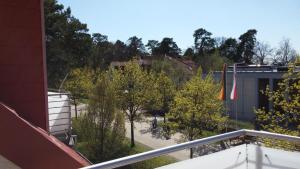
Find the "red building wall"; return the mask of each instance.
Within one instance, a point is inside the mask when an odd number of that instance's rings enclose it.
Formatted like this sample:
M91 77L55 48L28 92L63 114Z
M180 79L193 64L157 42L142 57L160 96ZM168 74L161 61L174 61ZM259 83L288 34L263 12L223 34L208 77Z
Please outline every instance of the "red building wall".
M1 135L0 146L0 154L17 165L23 169L75 169L90 165L89 162L84 159L80 156L73 150L58 140L41 129L32 125L22 118L13 110L0 103L0 112L1 116L0 121L0 131Z
M42 128L48 132L48 119L47 96L47 87L45 53L44 30L42 0L0 0L0 101L15 109L18 114L25 119L33 124Z
M71 169L78 168L89 165L89 162L84 159L73 150L52 136L47 133L48 129L48 109L47 90L46 67L43 14L43 0L0 0L0 131L1 135L0 144L0 154L22 168L27 169Z

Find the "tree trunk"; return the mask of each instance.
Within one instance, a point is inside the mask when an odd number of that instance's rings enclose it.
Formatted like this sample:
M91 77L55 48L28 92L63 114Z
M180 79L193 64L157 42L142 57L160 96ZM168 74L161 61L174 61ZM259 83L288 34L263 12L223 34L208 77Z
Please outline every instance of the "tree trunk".
M103 113L101 116L102 121L101 122L101 148L100 153L101 151L101 158L103 158L104 153L103 155L104 149L104 126Z
M77 102L75 97L74 98L75 113L75 118L77 119L78 118L77 109Z
M102 129L101 137L101 141L100 145L101 143L100 147L101 145L100 149L100 153L101 159L103 158L104 154L103 155L104 149L104 134Z
M190 148L190 159L194 158L193 157L193 148L194 147ZM190 136L189 141L191 141L193 140L193 134L192 133L188 134L190 135L189 138ZM194 113L193 116L194 118ZM193 125L193 120L192 123Z
M190 159L194 158L193 157L193 148L190 148Z
M134 124L133 120L130 120L131 126L131 147L134 147L135 146L134 137Z

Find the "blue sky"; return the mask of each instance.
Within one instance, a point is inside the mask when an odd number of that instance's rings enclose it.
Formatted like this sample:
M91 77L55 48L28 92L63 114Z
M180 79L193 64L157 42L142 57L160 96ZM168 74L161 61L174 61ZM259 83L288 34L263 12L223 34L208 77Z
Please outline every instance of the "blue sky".
M172 37L177 43L180 48L185 49L193 45L193 31L199 28L204 28L212 33L214 37L232 37L237 38L249 29L255 28L258 32L257 39L268 43L273 47L277 47L280 40L284 38L289 38L294 48L300 53L300 0L205 0L207 1L199 0L83 0L58 0L58 2L71 7L72 14L82 22L87 23L90 33L99 33L107 35L110 41L115 41L118 39L125 41L131 36L135 35L142 38L145 45L149 39L161 40L164 37Z

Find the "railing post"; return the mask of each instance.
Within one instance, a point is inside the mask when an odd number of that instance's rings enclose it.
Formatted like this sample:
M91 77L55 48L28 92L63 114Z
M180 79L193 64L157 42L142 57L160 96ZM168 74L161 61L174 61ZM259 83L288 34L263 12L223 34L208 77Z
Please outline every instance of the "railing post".
M182 150L198 146L205 145L225 140L242 136L250 136L257 137L257 136L269 138L285 140L295 142L299 142L300 144L300 137L298 137L273 133L261 131L248 130L242 129L244 130L235 131L218 135L205 138L187 142L159 149L153 150L146 152L129 156L109 161L82 168L85 169L108 169L120 167L135 163L146 160L163 155Z

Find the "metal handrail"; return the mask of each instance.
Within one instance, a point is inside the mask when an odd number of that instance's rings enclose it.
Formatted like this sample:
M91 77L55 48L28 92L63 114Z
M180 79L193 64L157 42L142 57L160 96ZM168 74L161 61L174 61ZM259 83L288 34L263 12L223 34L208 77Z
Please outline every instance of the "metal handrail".
M257 136L277 139L290 141L295 142L300 142L300 137L286 135L274 133L263 131L258 131L242 129L242 130L235 131L218 135L205 138L192 141L179 144L159 149L153 150L146 152L133 155L105 162L100 163L82 168L83 169L109 169L123 166L142 161L146 160L163 155L182 150L198 146L204 145L234 138L247 135L250 136Z
M248 130L244 129L245 133L246 131L245 135L257 137L262 137L275 139L288 141L293 142L300 142L300 137L288 135L281 134L269 132L264 131Z
M70 95L70 93L65 92L63 93L56 93L48 94L48 96L57 96L66 95Z

